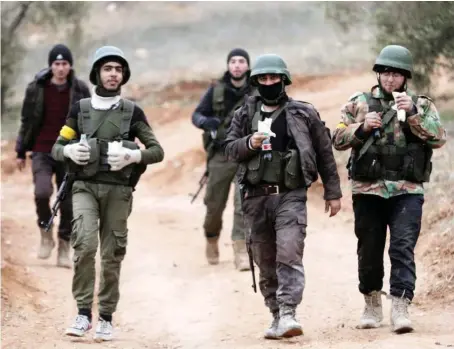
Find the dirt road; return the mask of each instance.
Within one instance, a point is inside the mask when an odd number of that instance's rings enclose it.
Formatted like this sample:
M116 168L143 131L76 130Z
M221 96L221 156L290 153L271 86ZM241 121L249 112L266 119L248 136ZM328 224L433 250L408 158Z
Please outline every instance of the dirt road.
M312 189L308 201L309 219L304 261L307 283L302 305L298 309L298 316L304 327L305 336L296 339L269 342L262 339L262 332L269 324L270 318L260 294L252 293L250 272L240 273L233 269L232 248L229 241L232 218L232 197L226 213L221 244L221 263L217 266L208 266L205 260L202 224L205 208L201 197L191 206L188 193L196 189L197 181L203 170L203 154L200 150L200 132L191 126L188 113L154 125L166 152L165 161L148 171L139 185L134 197L134 208L129 221L129 244L122 270L120 303L114 318L117 339L111 343L95 344L90 337L77 341L62 335L77 312L71 296L71 271L55 268L55 251L48 262L35 259L39 236L36 230L30 167L24 172L2 177L2 252L6 259L2 266L4 293L2 297L2 348L9 348L189 348L236 348L240 349L277 348L441 348L454 345L454 307L441 309L424 303L410 307L416 333L400 336L392 335L389 328L390 301L385 301L385 325L378 330L362 331L354 329L362 309L362 298L357 289L356 241L354 236L348 186L344 187L345 208L338 216L329 219L324 212L319 188ZM335 80L325 84L324 92L312 93L308 87L294 93L305 97L319 108L331 127L336 121L340 103L348 97ZM417 289L425 283L425 272L419 263ZM351 86L366 87L371 83L368 77L353 82Z

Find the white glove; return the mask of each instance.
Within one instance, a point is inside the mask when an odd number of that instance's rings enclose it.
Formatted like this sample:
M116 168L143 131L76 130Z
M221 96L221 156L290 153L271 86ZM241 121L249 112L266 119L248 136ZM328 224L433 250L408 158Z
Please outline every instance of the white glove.
M74 162L79 165L85 165L87 164L90 157L90 152L89 148L85 145L80 143L72 143L74 144L69 144L65 146L64 145L63 152L64 156L71 159Z
M142 158L141 149L132 150L121 146L117 149L112 149L108 151L107 156L108 154L108 160L107 158L108 163L111 167L111 171L117 171L130 164L135 163L139 163Z

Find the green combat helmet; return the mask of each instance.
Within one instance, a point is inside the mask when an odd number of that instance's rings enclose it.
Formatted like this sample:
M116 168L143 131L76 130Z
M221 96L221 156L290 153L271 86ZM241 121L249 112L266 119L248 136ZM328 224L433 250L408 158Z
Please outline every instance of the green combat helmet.
M257 76L265 74L278 74L283 75L283 80L285 85L289 85L292 83L290 73L287 68L287 66L283 59L279 56L275 54L265 54L258 57L255 62L250 75L250 79L252 84L256 85L257 81Z
M123 76L123 80L121 84L126 84L129 79L131 74L130 72L129 65L124 55L123 51L118 48L114 46L104 46L95 51L91 72L90 72L89 78L91 83L97 86L97 71L96 73L98 63L103 60L107 57L113 57L120 58L124 69Z
M382 49L380 53L376 59L375 65L373 67L373 71L378 72L382 72L384 67L390 67L398 69L407 72L406 78L412 78L413 68L413 59L411 54L409 50L403 46L395 45L388 45Z

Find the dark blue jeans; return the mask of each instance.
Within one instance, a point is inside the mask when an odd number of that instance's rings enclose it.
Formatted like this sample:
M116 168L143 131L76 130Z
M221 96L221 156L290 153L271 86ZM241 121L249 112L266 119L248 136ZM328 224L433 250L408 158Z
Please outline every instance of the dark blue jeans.
M355 233L358 239L357 250L358 259L359 291L364 294L381 290L383 286L384 269L383 262L386 235L388 226L390 231L390 240L389 255L391 263L390 286L390 295L407 298L411 301L414 295L416 276L416 268L414 258L414 251L419 235L421 227L422 209L424 201L424 196L415 194L405 194L387 199L374 195L358 194L353 196L353 206L355 218Z

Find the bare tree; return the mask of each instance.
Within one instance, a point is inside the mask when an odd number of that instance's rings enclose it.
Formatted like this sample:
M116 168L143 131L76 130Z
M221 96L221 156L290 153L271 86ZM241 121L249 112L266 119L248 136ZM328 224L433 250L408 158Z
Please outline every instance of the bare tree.
M80 24L90 5L86 2L59 2L55 1L37 2L1 2L1 103L2 120L8 106L7 101L11 93L12 84L17 73L19 73L21 60L20 57L26 53L26 48L21 38L27 24L31 24L39 27L45 30L54 30L58 27L63 27L66 32L68 37L71 42L80 46L83 38L83 29Z
M427 91L430 87L430 77L437 67L444 67L451 71L454 71L454 25L453 21L454 15L454 2L423 1L421 2L332 2L326 3L326 16L338 24L346 31L353 29L359 24L372 27L376 32L375 41L372 42L374 50L378 53L381 48L389 44L399 44L408 48L414 57L415 71L413 82L417 88ZM352 30L353 39L355 34Z

